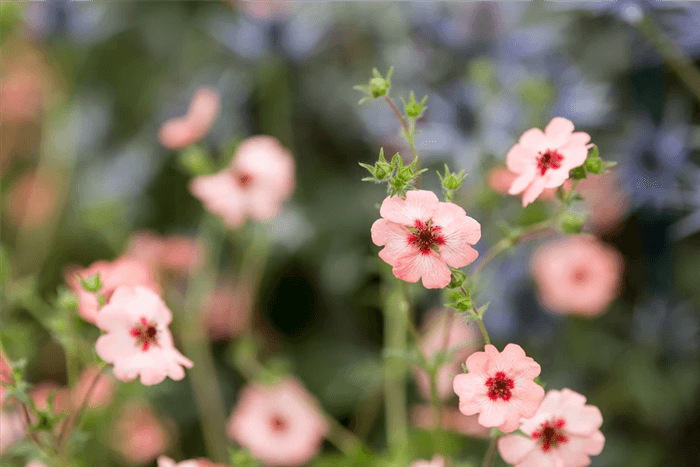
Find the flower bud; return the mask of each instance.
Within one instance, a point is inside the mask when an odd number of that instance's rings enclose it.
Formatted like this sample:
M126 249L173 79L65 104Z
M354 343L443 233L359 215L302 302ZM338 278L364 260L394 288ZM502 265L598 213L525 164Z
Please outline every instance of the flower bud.
M580 166L570 170L569 174L570 178L577 180L583 179L587 177L586 168L582 165L583 166Z
M581 232L587 216L586 214L578 214L567 212L562 217L560 224L562 232L569 234L575 234Z
M419 103L415 99L415 95L413 91L410 91L409 96L409 102L405 102L402 97L401 99L404 105L404 110L407 116L416 118L420 116L427 107L424 105L427 100L428 96L425 96Z
M89 292L93 293L97 293L104 286L101 282L99 277L99 273L96 274L85 279L79 277L80 282L83 289Z

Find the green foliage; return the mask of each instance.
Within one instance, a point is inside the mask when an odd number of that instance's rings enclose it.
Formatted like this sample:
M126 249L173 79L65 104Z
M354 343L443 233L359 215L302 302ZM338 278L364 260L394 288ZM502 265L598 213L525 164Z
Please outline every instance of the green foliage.
M211 160L211 156L200 146L196 145L192 145L179 152L178 157L178 162L183 170L189 175L193 177L198 176L207 175L215 172L215 167Z
M560 228L564 233L569 234L577 234L581 232L585 223L587 217L587 213L579 214L571 212L566 212L560 217L559 224Z

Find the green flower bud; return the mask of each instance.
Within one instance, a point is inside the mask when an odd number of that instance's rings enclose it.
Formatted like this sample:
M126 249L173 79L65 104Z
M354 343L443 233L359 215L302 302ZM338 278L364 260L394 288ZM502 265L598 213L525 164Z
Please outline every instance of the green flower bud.
M585 167L583 165L572 169L571 169L569 174L570 178L577 180L584 179L588 176L587 175Z
M581 232L587 216L583 214L584 215L568 212L563 215L561 220L560 225L562 232L569 234L575 234Z
M598 174L601 172L602 168L602 164L603 160L598 157L599 158L588 158L585 163L585 166L588 171L594 174Z
M103 286L101 282L99 277L99 273L96 274L85 279L79 277L80 282L83 289L89 292L93 293L97 293Z
M426 95L419 103L415 99L414 91L410 91L409 95L409 99L408 104L402 97L401 99L404 105L404 110L407 116L415 118L419 117L427 107L424 105L428 98Z

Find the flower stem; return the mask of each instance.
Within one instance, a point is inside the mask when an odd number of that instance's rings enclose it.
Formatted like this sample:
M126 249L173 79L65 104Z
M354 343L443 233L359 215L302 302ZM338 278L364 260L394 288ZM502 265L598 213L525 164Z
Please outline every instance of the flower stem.
M400 122L403 128L406 132L409 132L409 128L406 122L401 113L392 100L388 95L385 95L384 97L386 101L390 106L396 115Z
M491 467L493 461L495 456L497 445L497 437L492 437L485 456L483 461L481 467Z
M407 326L409 305L402 292L402 287L400 281L392 281L392 285L384 300L384 350L399 355L387 355L384 361L384 394L385 402L387 439L390 449L399 450L404 449L408 444L407 417L406 411L407 401L405 383L407 368L406 362L403 356L407 348L406 330Z
M60 448L66 443L73 428L79 423L80 419L88 404L91 396L105 368L105 363L100 363L97 371L81 403L77 412L70 418L65 423L58 437L57 443Z
M484 339L485 345L491 344L490 338L483 322L483 319L479 313L475 305L472 306L472 311L477 321ZM466 292L462 286L461 289L466 296Z
M206 214L200 228L200 234L208 245L209 255L207 262L188 284L186 293L182 301L184 311L174 323L174 329L180 337L185 355L193 361L194 365L188 374L201 420L204 438L209 457L215 462L225 462L229 460L225 430L226 423L223 400L220 392L215 363L199 311L203 300L212 291L215 281L216 268L223 241L223 236L215 219Z

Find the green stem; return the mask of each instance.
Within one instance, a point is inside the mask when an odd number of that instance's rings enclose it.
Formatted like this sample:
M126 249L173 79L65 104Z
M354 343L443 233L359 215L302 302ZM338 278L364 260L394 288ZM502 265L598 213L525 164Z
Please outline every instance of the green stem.
M105 367L105 364L100 363L97 372L90 385L77 412L66 421L60 434L59 434L57 442L59 449L68 441L70 433L79 422L82 415L86 409L93 391L95 389Z
M384 361L384 392L386 416L386 426L389 448L395 450L403 450L408 444L407 416L406 411L407 402L405 382L407 367L404 357L407 347L406 337L407 319L409 306L402 292L401 282L394 280L384 300L384 350L389 352Z
M215 462L225 462L229 460L228 443L225 432L226 423L223 400L220 392L214 359L199 311L204 298L210 294L215 284L217 264L223 241L223 235L216 219L206 214L201 225L200 234L208 245L209 255L207 262L188 284L183 303L183 312L173 324L182 344L185 355L193 361L193 368L189 370L189 376L198 410L200 414L205 442L209 456Z
M477 321L484 339L485 345L491 344L490 338L483 322L483 320L474 304L472 311ZM466 296L466 292L462 286L461 289Z
M481 467L491 467L493 460L494 460L497 447L497 438L493 437L491 440L485 456L483 461Z

